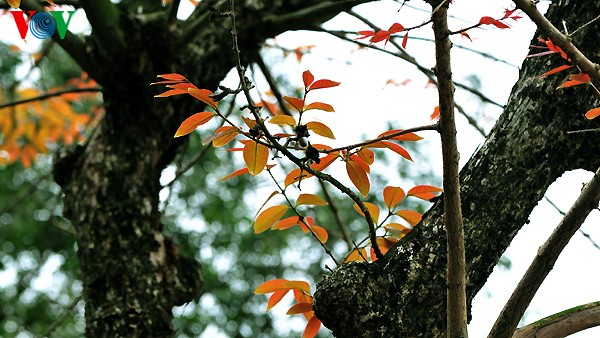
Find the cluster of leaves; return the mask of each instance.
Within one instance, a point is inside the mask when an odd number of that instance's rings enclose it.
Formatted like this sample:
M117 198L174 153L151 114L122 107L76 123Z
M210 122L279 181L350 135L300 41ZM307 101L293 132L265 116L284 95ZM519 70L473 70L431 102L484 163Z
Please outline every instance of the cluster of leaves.
M97 101L97 93L66 93L61 95L50 97L42 101L36 100L26 105L18 105L10 106L0 109L0 136L2 141L0 145L0 164L4 165L20 161L24 167L29 167L38 155L47 153L50 145L61 142L67 145L84 140L83 130L92 123L102 113L102 109L96 105L89 113L83 111L77 112L74 107ZM22 100L33 99L69 88L92 88L97 84L83 73L82 77L69 80L66 87L54 88L45 93L35 88L29 88L17 89L11 96L11 100ZM7 94L0 90L0 101L4 101Z
M572 61L563 50L549 39L545 40L539 37L539 41L545 45L539 48L547 49L546 51L534 54L528 55L528 57L536 57L553 54L558 54L565 60L570 64L567 64L556 67L541 75L537 78L543 78L553 74L555 74L573 67ZM569 75L569 79L561 84L557 89L565 88L585 84L592 86L599 95L600 92L593 84L589 75L583 72L577 67L579 73L571 74ZM585 117L591 120L599 116L600 116L600 107L596 107L586 112Z
M411 155L395 141L417 141L423 139L416 134L399 130L390 130L380 134L376 139L336 149L324 144L310 144L311 133L330 139L335 139L334 133L326 124L316 121L303 122L304 113L311 110L334 112L334 108L326 102L307 102L307 95L314 90L336 87L341 83L327 79L316 80L308 69L302 75L305 93L301 98L286 96L282 97L293 111L292 115L273 115L265 119L255 115L240 117L245 126L238 126L220 112L218 101L235 90L224 88L221 94L198 88L180 74L163 74L158 76L163 80L151 84L164 84L169 89L155 97L163 97L187 94L206 104L213 111L203 111L192 115L183 121L176 132L175 137L187 135L217 116L225 123L203 140L203 144L211 143L215 147L224 146L241 135L246 138L239 141L241 146L227 149L234 152L242 152L246 166L222 178L224 180L246 174L254 176L267 171L278 189L267 198L261 209L275 196L283 196L285 203L272 205L257 213L254 223L254 232L258 234L270 230L284 230L299 226L306 234L310 233L331 256L330 251L326 245L329 235L325 227L316 224L314 217L307 215L308 210L301 210L306 206L325 206L329 203L316 194L301 193L294 201L289 195L288 187L295 185L299 188L302 181L321 173L337 160L344 162L349 179L364 198L370 193L369 168L376 161L372 148L388 149L411 161ZM413 196L426 200L433 198L441 189L430 186L416 186L406 194L400 187L385 187L383 197L389 213L378 227L386 230L385 234L370 244L365 238L345 260L366 260L364 253L368 247L383 247L386 251L420 221L421 214L408 209L394 210L408 196ZM268 309L275 305L289 290L294 290L298 303L290 309L289 314L304 313L308 321L304 337L314 337L321 323L312 313L310 290L307 282L294 282L279 279L266 282L255 293L275 292L269 301ZM296 161L286 154L298 167L288 172L281 185L271 170L277 163L269 163L269 159L276 159L281 151L288 151ZM373 217L375 224L379 217L379 208L371 203L359 201ZM408 225L393 222L382 224L392 216L400 216ZM285 130L273 134L267 127L266 121ZM365 216L357 204L355 209ZM370 261L377 260L373 253ZM289 211L293 214L284 218Z

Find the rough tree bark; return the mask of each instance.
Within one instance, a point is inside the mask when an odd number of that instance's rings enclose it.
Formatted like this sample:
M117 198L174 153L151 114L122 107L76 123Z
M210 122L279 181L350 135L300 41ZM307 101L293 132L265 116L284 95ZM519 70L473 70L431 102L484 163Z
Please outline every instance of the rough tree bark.
M189 20L172 30L167 24L169 8L162 8L159 1L124 0L117 5L108 0L82 0L78 3L86 12L93 29L92 35L85 41L69 33L65 39L56 40L102 87L106 113L86 145L59 154L55 163L54 178L64 191L64 212L76 228L78 251L84 288L86 337L168 337L173 335L171 327L172 307L196 299L201 291L202 282L199 264L194 260L178 256L170 240L162 234L161 216L158 207L159 179L162 169L172 161L183 141L173 139L174 131L185 118L203 108L195 100L188 98L161 100L152 98L156 93L149 85L160 74L175 72L182 74L199 87L214 89L234 65L229 21L210 11L211 5L217 11L227 11L227 1L203 1ZM367 0L348 0L333 2L291 0L263 1L244 0L238 2L239 43L248 63L255 58L263 41L287 30L307 28L324 22L341 12ZM24 0L21 5L22 10L42 10L38 1Z
M598 128L600 122L586 120L582 114L600 103L593 93L583 88L556 89L565 76L556 76L541 80L534 77L565 62L555 58L529 58L523 63L519 81L515 84L505 110L483 145L461 171L461 191L468 277L467 292L469 303L485 282L500 257L520 228L527 222L531 211L542 197L548 186L566 171L581 168L594 171L600 166L600 137L597 132L568 134L567 131ZM445 337L446 320L445 305L446 293L445 276L446 250L442 215L445 209L441 200L428 211L410 239L403 240L382 259L373 264L356 263L344 265L318 284L314 307L317 315L337 337ZM600 15L600 3L594 0L578 1L554 1L546 15L557 26L564 19L571 31ZM600 48L597 25L588 25L572 38L574 43L595 62L599 61L597 52ZM536 35L531 44L538 44Z

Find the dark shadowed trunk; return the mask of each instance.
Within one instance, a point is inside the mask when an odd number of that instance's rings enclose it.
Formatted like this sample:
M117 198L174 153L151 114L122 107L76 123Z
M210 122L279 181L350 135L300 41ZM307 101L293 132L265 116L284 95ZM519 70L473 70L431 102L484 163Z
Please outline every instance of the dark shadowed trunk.
M581 168L594 171L600 166L600 135L596 132L568 134L567 131L597 128L600 122L586 120L582 114L600 103L591 91L584 87L555 90L567 75L539 79L535 77L565 62L554 56L528 59L523 64L519 80L513 89L506 108L481 149L470 159L461 172L462 209L464 218L467 269L468 273L467 296L470 302L483 285L502 254L551 184L566 171ZM446 304L446 243L442 217L444 206L439 201L424 217L411 238L403 240L382 259L373 264L356 263L345 265L319 283L315 297L316 315L339 337L382 337L445 336ZM582 1L565 1L554 1L547 15L556 26L564 19L571 31L590 21L600 14L600 3L594 0ZM589 25L572 38L574 43L597 64L600 47L597 25ZM531 44L539 44L535 38Z

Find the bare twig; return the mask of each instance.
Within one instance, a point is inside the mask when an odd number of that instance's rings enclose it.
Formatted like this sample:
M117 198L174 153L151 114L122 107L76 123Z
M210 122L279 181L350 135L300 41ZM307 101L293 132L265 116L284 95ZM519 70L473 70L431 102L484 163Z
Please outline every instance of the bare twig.
M61 326L64 321L72 315L71 312L75 307L82 299L82 294L80 294L64 309L62 314L59 319L54 322L45 332L42 336L43 337L50 337L57 328Z
M346 226L342 221L340 216L339 211L333 199L328 191L325 183L321 180L319 180L324 195L335 221L335 222L343 236L343 237L347 244L350 251L353 247L353 242L351 237ZM358 249L355 246L354 249Z
M89 88L76 88L64 90L48 93L35 97L16 101L0 104L0 109L11 107L36 101L40 101L65 94L73 93L90 92L101 92L103 88L95 87L91 87Z
M458 170L459 154L457 149L456 132L454 117L454 86L452 82L450 55L451 44L448 33L447 16L448 5L444 2L431 1L430 4L435 8L432 15L436 52L436 61L435 72L438 82L440 116L439 127L441 137L443 161L444 216L447 238L447 310L447 336L451 338L467 337L466 276L463 221L462 216L460 198L460 187Z
M600 245L594 241L588 233L579 228L578 230L596 249L600 250ZM566 213L559 208L555 203L546 196L544 196L544 198L557 212L563 216L567 215L566 214Z
M585 187L571 208L545 243L540 248L534 260L519 283L497 319L488 337L489 338L511 337L519 321L536 292L554 265L560 254L571 238L592 210L597 207L600 200L600 167L592 179Z

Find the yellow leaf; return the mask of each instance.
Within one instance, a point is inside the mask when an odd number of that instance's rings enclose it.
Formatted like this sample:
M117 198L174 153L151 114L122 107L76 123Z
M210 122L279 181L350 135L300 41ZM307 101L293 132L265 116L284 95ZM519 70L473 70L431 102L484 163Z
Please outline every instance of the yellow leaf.
M408 222L411 226L415 226L421 221L422 215L419 213L415 211L411 210L400 210L395 213L395 214L401 217Z
M312 102L314 103L310 103L305 109L305 111L308 110L315 109L322 110L328 112L334 112L334 108L330 105L325 103L319 102Z
M287 205L277 205L268 208L259 214L255 221L254 225L254 229L256 234L263 232L267 230L285 214L289 208Z
M294 126L297 124L295 119L291 116L285 115L276 115L269 119L268 122L273 124Z
M305 125L309 130L317 134L328 138L335 139L335 137L333 133L329 127L322 123L318 122L309 122Z
M400 187L386 186L383 191L383 195L384 201L389 210L391 210L399 203L404 199L405 195L404 191Z
M328 205L328 203L319 196L318 195L310 194L301 194L298 198L296 202L296 206L305 205L312 205L321 206Z
M262 172L265 167L268 160L269 152L267 147L254 141L249 141L245 146L243 152L243 157L246 164L248 168L250 174L254 176Z
M243 121L248 127L248 128L252 129L256 124L256 120L252 119L243 116L241 117Z
M346 161L346 168L348 175L352 182L359 191L364 198L369 194L370 187L370 183L366 172L360 164L356 162L352 161Z
M180 126L176 132L174 137L178 137L186 135L192 132L199 126L206 123L216 115L210 112L202 112L193 115L186 119Z
M378 223L378 219L380 211L379 207L369 202L364 202L365 205L374 222L374 223ZM364 213L360 209L357 204L354 204L354 208L361 216L365 217Z

